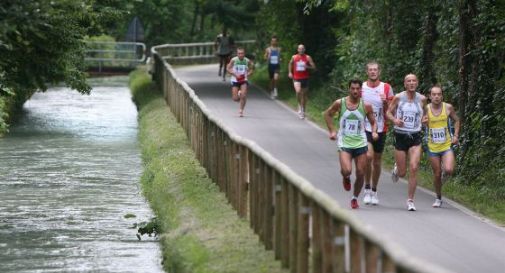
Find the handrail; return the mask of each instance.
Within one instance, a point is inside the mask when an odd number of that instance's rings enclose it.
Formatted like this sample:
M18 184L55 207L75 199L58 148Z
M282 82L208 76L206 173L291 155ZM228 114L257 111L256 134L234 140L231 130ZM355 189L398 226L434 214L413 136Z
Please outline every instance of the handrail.
M164 44L153 47L152 51L160 52L164 59L173 64L202 64L213 63L218 61L217 56L214 49L215 43L213 42L203 42L199 43L191 43L169 44ZM257 41L253 40L242 40L240 41L236 41L235 45L243 46L252 45Z
M213 180L226 195L232 205L243 218L249 216L251 226L258 235L267 249L273 249L276 258L281 260L281 264L294 272L307 273L311 267L310 272L383 272L447 273L452 272L438 266L411 256L400 247L389 241L374 234L371 227L363 223L346 210L342 208L330 196L316 188L310 183L255 143L238 135L215 116L205 105L188 85L176 76L171 66L158 51L162 46L156 46L151 49L154 59L153 70L153 78L162 89L168 105L185 130L195 154ZM308 262L309 257L313 262Z

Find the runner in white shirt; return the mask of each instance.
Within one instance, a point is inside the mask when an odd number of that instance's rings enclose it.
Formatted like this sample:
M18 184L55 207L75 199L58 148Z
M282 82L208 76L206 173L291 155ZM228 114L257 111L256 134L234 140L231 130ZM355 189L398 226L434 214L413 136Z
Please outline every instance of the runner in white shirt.
M363 203L377 205L379 201L377 193L377 188L379 179L381 172L381 159L385 144L387 132L387 124L385 118L385 114L388 108L389 102L393 99L394 95L393 91L390 85L379 80L380 74L380 66L376 61L367 62L366 71L368 77L367 81L363 83L362 90L362 98L364 102L372 105L374 115L377 125L379 138L373 141L372 134L372 129L368 120L365 120L365 127L368 145L367 160L367 165L365 173L365 185Z

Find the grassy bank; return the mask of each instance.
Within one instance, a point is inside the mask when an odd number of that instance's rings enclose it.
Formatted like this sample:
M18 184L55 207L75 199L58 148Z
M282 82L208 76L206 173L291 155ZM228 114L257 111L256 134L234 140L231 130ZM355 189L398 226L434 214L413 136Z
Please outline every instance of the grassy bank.
M161 95L152 84L148 75L142 71L136 71L131 74L130 87L139 110L140 138L144 170L141 180L143 191L156 215L161 232L160 238L163 251L164 269L169 272L288 272L281 269L280 263L273 259L273 253L265 250L251 230L246 220L239 218L215 184L211 182L206 173L195 158L182 129L168 109Z
M443 187L443 195L458 202L480 214L497 222L498 224L505 225L505 201L495 194L494 190L478 186L468 185L462 182L460 177L454 177L446 182ZM311 85L309 92L309 100L306 111L307 118L313 121L323 128L327 129L322 114L322 113L335 99L340 97L344 94L336 92L328 92L324 89L329 89L332 87L318 86L316 85L314 89ZM287 73L282 71L279 85L279 99L294 109L297 107L297 103L291 80L287 77ZM431 167L424 157L419 176L419 184L424 187L433 191L432 176ZM260 67L252 77L252 81L260 87L268 90L269 83L268 74L265 67ZM383 166L387 169L391 169L394 161L392 142L392 138L388 136L388 144L383 156ZM328 96L333 93L333 97Z

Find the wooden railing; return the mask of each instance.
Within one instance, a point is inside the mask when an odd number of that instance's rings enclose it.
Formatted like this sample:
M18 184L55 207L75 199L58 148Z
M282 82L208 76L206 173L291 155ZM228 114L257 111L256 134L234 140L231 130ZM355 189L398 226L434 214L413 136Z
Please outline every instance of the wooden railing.
M171 44L167 44L156 46L156 51L168 62L173 65L175 64L179 65L186 64L202 64L213 63L219 61L215 53L214 42L204 42L202 43L193 43ZM237 41L235 45L247 48L251 47L255 44L255 40L244 40L242 41Z
M283 267L289 268L292 273L346 272L359 273L365 272L369 273L382 272L394 273L407 272L444 273L449 271L411 256L389 241L375 235L374 230L356 219L351 213L341 207L329 196L298 175L288 167L273 157L255 143L236 134L210 112L190 87L178 78L156 46L152 50L154 58L153 77L163 91L167 104L185 130L195 154L212 179L225 194L230 203L237 211L239 216L249 218L251 227L268 250L274 250L275 258L280 260Z

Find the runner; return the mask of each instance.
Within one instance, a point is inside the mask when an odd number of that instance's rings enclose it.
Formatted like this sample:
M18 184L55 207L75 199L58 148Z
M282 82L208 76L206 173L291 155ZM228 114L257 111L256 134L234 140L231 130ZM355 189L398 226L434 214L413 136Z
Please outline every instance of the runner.
M430 162L433 170L435 191L437 196L435 201L432 206L436 208L442 207L442 196L441 192L442 186L442 174L447 175L452 175L455 163L455 157L451 145L455 145L459 142L458 138L460 129L460 121L452 105L443 102L443 92L441 86L436 85L431 88L430 93L431 104L427 105L426 110L428 117L427 125L428 133L428 153ZM454 123L454 134L451 136L449 128L449 116Z
M248 76L252 74L254 70L254 66L252 61L245 57L245 50L240 47L237 50L237 56L231 59L227 66L227 70L231 75L232 95L232 99L235 101L240 102L239 107L239 116L243 118L243 111L245 107L247 98L248 84Z
M330 133L329 138L332 140L337 140L337 145L339 149L339 156L344 189L349 192L351 188L350 176L352 172L352 161L354 157L356 168L355 174L356 176L353 195L351 201L351 208L355 209L359 208L358 197L362 189L367 159L366 154L368 149L364 123L366 118L368 118L372 128L372 136L374 140L378 139L377 129L372 106L361 99L362 80L353 79L349 83L349 96L336 100L324 113L324 117ZM339 126L338 135L333 124L333 117L339 112Z
M409 160L408 194L407 205L408 211L415 211L414 198L417 185L417 173L422 152L421 144L422 142L421 123L426 121L425 113L426 97L417 92L418 82L417 76L413 74L407 74L404 79L404 86L406 90L396 95L390 104L386 113L389 120L394 124L395 146L395 165L393 171L393 181L397 182L400 177L405 177L407 170L407 156Z
M223 28L223 29L222 33L217 36L216 38L214 47L217 55L219 58L219 67L218 76L222 76L223 81L225 81L226 71L226 65L229 61L231 54L233 50L234 44L233 38L229 36L228 37L226 28Z
M270 47L266 48L264 56L268 63L268 70L270 81L271 98L273 99L277 98L278 93L277 90L277 82L279 78L280 66L281 57L280 52L281 48L278 45L278 40L275 35L271 37Z
M316 66L312 59L309 55L305 54L305 47L303 44L299 44L297 49L298 53L292 56L288 66L289 72L288 77L293 79L293 83L297 98L299 107L298 112L300 119L305 119L305 108L308 97L307 98L308 86L309 74L308 69L316 70Z
M394 97L393 91L390 85L379 80L380 74L380 66L376 61L367 62L366 71L368 77L367 81L363 83L362 92L362 98L364 102L372 105L373 110L377 125L377 130L379 137L375 142L372 137L372 128L368 120L365 120L365 127L368 145L367 160L367 166L365 174L365 185L363 202L366 204L378 205L379 201L377 191L378 182L381 172L381 159L385 144L387 132L387 124L385 121L385 114L388 108L388 104Z

